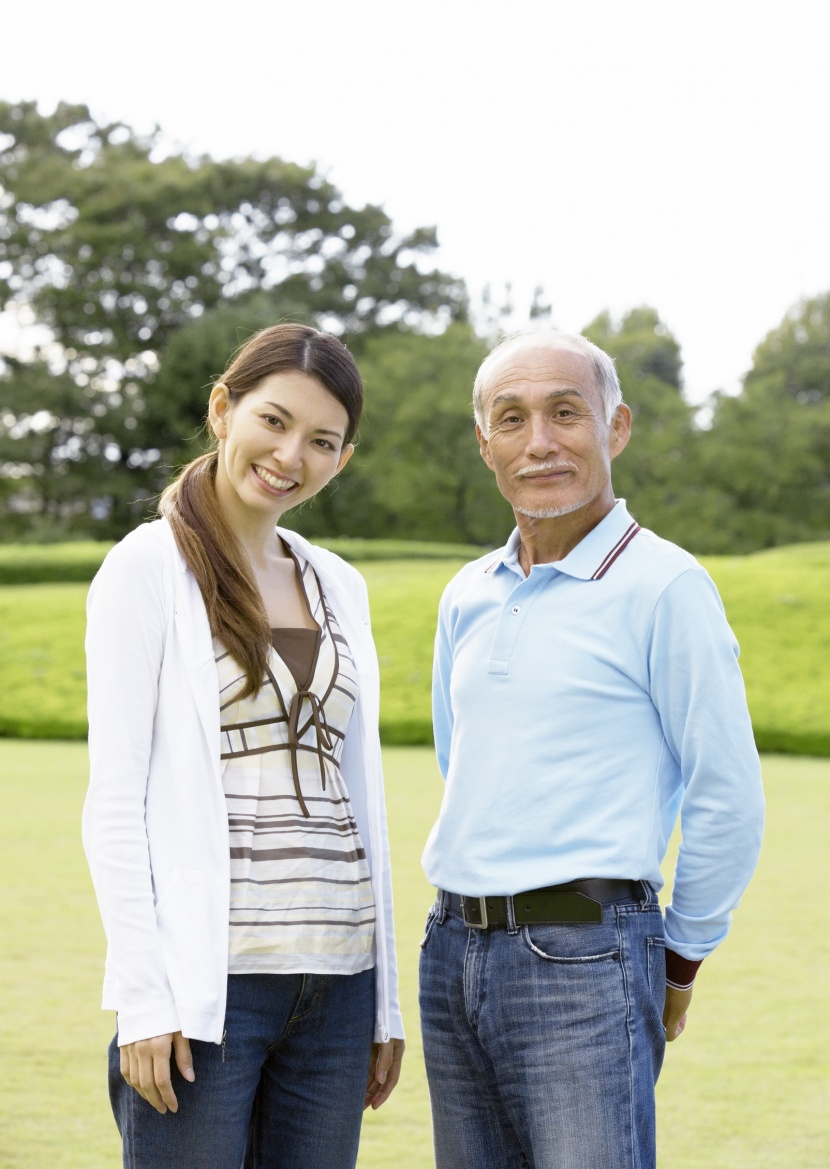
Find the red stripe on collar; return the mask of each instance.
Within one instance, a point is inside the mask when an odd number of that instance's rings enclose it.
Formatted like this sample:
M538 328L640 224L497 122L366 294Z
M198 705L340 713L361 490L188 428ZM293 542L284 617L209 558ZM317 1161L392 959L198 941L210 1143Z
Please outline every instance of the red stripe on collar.
M628 529L617 543L610 551L591 578L593 580L598 580L602 578L614 562L621 554L640 530L640 525L633 521Z

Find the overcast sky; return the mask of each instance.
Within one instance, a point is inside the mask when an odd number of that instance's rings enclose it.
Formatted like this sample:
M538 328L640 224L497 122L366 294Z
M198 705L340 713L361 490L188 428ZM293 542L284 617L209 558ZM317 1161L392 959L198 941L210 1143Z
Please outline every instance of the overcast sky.
M642 302L655 306L683 346L687 392L696 401L718 387L736 391L756 345L797 299L830 290L830 145L830 4L825 0L313 0L164 0L17 0L2 16L1 99L36 99L48 110L59 100L88 103L95 115L147 129L156 122L179 146L219 157L252 154L319 163L351 203L380 202L399 228L437 224L441 266L465 278L475 299L487 282L496 290L509 281L519 304L529 303L534 285L544 284L558 327L577 331L605 307L616 315Z

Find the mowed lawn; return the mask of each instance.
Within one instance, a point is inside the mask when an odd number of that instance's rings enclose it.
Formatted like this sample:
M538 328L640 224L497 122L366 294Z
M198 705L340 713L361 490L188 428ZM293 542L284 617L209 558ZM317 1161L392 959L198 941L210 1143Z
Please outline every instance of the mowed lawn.
M741 645L741 661L759 749L830 756L830 546L829 542L776 549L743 557L706 558L705 562L722 594L727 614ZM82 738L86 731L83 641L86 583L46 583L0 586L0 735L37 738ZM385 742L401 744L424 743L430 740L429 683L437 606L444 585L463 564L462 560L372 560L359 565L369 584L373 623L381 667L382 694L381 727ZM551 631L551 653L555 655L555 630Z
M830 797L830 761L770 755L763 760L768 799L768 829L761 865L740 909L730 939L702 968L687 1034L669 1048L659 1094L660 1169L825 1169L830 1163L830 1023L823 1008L830 946L821 911ZM82 743L0 741L0 925L3 941L0 951L0 1169L115 1169L121 1158L106 1096L105 1050L114 1022L98 1009L104 942L79 840L79 820L86 782L86 751ZM432 895L419 867L419 853L440 801L441 785L429 748L388 748L385 753L403 1000L409 1035L404 1079L391 1101L365 1123L360 1169L425 1169L432 1165L428 1107L417 1026L416 1001L417 960L421 926Z

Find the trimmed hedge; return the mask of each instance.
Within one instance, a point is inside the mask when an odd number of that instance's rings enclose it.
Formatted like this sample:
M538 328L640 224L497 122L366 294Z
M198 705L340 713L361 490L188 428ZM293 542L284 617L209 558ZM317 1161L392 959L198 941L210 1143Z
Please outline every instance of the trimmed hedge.
M792 546L741 557L711 557L705 561L722 595L726 611L742 649L741 660L758 747L765 751L830 757L830 542ZM83 738L86 732L84 689L83 635L85 587L81 582L0 587L0 735L33 738ZM387 744L411 745L431 742L429 698L432 648L438 599L445 584L467 558L447 559L430 546L422 559L361 561L369 589L382 679L381 730ZM395 546L383 541L388 553Z
M0 585L16 585L50 583L87 583L91 581L112 545L108 542L85 541L81 542L42 545L28 544L0 544Z
M0 585L15 585L66 582L71 583L90 582L113 544L109 542L86 541L44 545L26 544L0 544ZM476 558L487 550L475 546L399 540L372 540L341 537L316 541L350 562L368 562L392 560L455 560L464 561Z

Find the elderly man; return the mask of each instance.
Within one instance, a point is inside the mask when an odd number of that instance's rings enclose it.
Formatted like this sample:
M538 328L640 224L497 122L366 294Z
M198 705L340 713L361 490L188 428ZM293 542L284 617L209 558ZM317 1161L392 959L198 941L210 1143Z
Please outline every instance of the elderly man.
M446 783L441 813L424 850L424 868L440 893L427 921L421 961L421 1010L439 1169L646 1169L655 1165L654 1089L666 1045L683 1031L699 964L726 936L733 910L755 867L762 833L763 795L735 642L712 581L691 555L639 526L612 491L611 462L629 442L631 423L611 358L584 338L548 332L521 335L500 345L481 365L473 394L481 454L515 513L517 526L504 548L464 567L441 599L434 675L434 714L437 755ZM660 864L679 813L683 834L670 905L662 917L655 894L662 884Z

